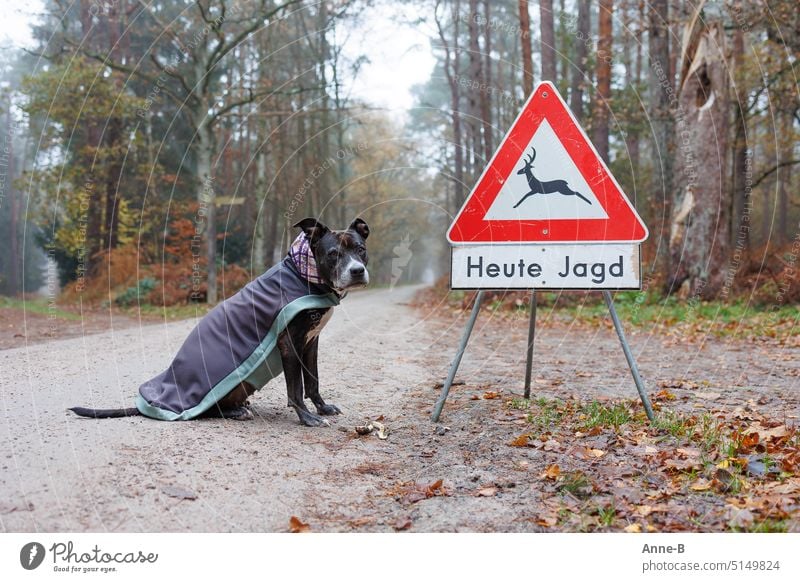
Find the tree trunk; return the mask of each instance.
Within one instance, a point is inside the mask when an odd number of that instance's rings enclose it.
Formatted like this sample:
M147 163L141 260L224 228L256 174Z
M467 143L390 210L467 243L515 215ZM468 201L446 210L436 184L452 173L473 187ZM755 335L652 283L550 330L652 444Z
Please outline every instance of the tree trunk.
M622 61L624 68L624 75L623 80L625 88L635 87L636 78L635 80L634 54L633 45L636 40L632 21L630 8L631 0L623 0L618 8L621 14L622 28L621 32L622 42ZM632 146L635 141L635 129L636 123L634 117L624 130L625 149L628 157L634 184L638 173L633 163L633 150ZM636 206L636 193L634 189L632 203Z
M570 95L570 108L577 119L581 122L583 115L583 96L586 77L588 54L588 47L587 43L591 42L590 37L590 23L591 0L578 0L578 12L576 38L576 61L575 66L572 70L572 79Z
M733 33L732 56L735 78L737 82L735 87L736 95L734 102L734 147L732 169L732 182L733 200L731 242L739 252L747 252L750 244L750 225L751 213L750 188L748 184L748 167L747 126L744 109L742 105L748 98L746 90L740 84L744 79L743 75L744 55L744 34L740 27L736 27Z
M598 28L597 73L597 87L594 111L592 120L593 142L602 159L608 162L609 156L609 112L611 93L611 69L612 55L611 51L613 30L612 26L613 0L599 0Z
M11 116L12 103L9 95L7 99L6 116L6 122L7 150L0 152L0 158L6 157L8 161L6 171L5 181L10 199L10 233L9 284L8 291L9 295L14 296L19 292L19 267L22 263L20 254L18 225L20 213L18 196L13 184L14 180L14 159L15 155ZM0 209L2 206L2 191L0 191Z
M486 87L493 89L482 92L481 103L481 109L483 125L484 149L484 157L487 164L494 151L492 129L492 104L491 97L494 92L492 82L491 39L491 19L490 4L489 0L483 0L485 25L483 30L484 42L483 53L484 51L483 74L484 80Z
M205 210L205 228L207 268L207 301L210 305L214 305L218 302L216 260L217 256L216 241L216 206L214 176L212 166L212 161L214 146L214 136L212 130L204 120L200 125L197 135L198 143L197 176L199 180L198 189L198 201L200 208L197 216L202 216L201 212ZM198 118L203 119L206 109L196 112Z
M530 33L530 21L528 0L519 0L518 2L523 68L523 86L524 96L526 99L533 93L533 83L534 79L533 75L532 52Z
M458 40L459 36L460 0L455 0L452 6L452 18L454 30L452 48L446 37L444 27L435 11L436 22L440 39L445 52L444 68L450 89L451 101L451 115L453 135L454 155L454 206L450 209L453 213L457 212L465 200L463 141L461 122L459 85L460 69L458 62L459 50Z
M680 289L682 295L706 298L715 297L722 291L728 271L725 266L729 244L729 223L730 201L726 188L727 171L726 167L729 117L728 100L728 75L724 50L724 30L719 22L699 22L698 42L684 46L681 52L686 60L680 68L687 73L682 76L678 98L681 115L677 119L677 134L680 138L680 152L676 159L677 190L680 197L673 207L670 240L671 269L668 280L669 290ZM695 35L684 34L685 39Z
M541 45L542 79L556 82L556 61L553 6L552 0L540 0L540 23Z
M105 237L109 251L115 249L118 245L119 201L119 189L123 168L122 164L123 158L114 151L119 147L122 136L121 121L118 117L114 117L109 120L107 132L107 146L112 153L112 159L109 163L106 186L105 231Z
M116 151L120 146L122 139L122 121L117 112L112 112L112 116L108 121L108 125L106 133L106 146L111 153L112 158L108 162L108 171L106 181L105 228L105 238L109 252L118 246L119 198L119 187L121 182L123 170L123 156ZM112 5L109 12L108 23L108 39L109 53L114 59L119 59L121 50L120 39L121 22L120 22L122 6ZM117 89L121 94L124 89L121 80L118 76L114 81ZM108 258L110 262L110 253Z
M672 210L674 161L675 152L673 144L674 128L670 99L674 99L673 78L670 73L669 14L668 0L654 0L650 3L648 15L648 48L650 63L648 98L650 104L648 114L653 132L653 148L651 156L654 166L654 178L651 214L659 228L658 241L668 240L669 232L669 218ZM657 244L659 255L656 259L665 274L670 271L669 245Z
M265 245L265 223L267 216L267 204L265 195L267 187L266 167L267 159L267 145L265 141L262 141L265 132L257 131L257 137L259 149L256 155L256 173L255 186L257 206L253 247L253 255L251 269L254 273L261 273L266 266ZM260 130L266 123L259 123Z
M469 47L469 76L473 87L477 88L468 91L468 119L467 124L470 131L471 172L474 178L480 173L484 164L479 160L482 153L483 138L481 132L481 102L486 92L482 74L482 60L479 42L479 30L478 23L480 19L478 0L469 0L469 16L468 25Z
M566 0L559 0L558 23L555 40L556 46L560 46L559 55L557 59L558 63L558 69L557 78L561 81L565 88L570 79L570 69L572 65L571 61L570 52L572 41L565 29L565 16L567 12L566 5Z
M102 195L94 177L95 168L98 160L96 153L101 144L102 133L95 123L90 119L87 123L86 132L86 147L87 154L83 160L83 166L86 173L84 183L78 186L88 199L87 216L83 216L79 219L86 224L86 234L79 252L78 262L83 264L83 273L79 265L78 278L89 277L95 274L100 252L103 248L102 219L103 210ZM93 21L89 0L81 0L81 21L82 33L87 45L94 46L98 31L93 30Z
M778 187L777 192L778 230L778 239L780 243L784 243L788 242L790 238L789 229L789 193L792 175L792 165L788 164L781 167L777 170ZM781 153L779 163L784 164L792 159L795 143L790 139L783 139L780 148ZM779 114L779 119L783 119L783 127L782 131L792 131L794 122L791 110L787 109Z
M642 61L643 55L642 38L644 29L645 17L645 4L642 2L638 2L635 41L636 49L635 54L633 81L638 93L642 78ZM628 146L633 174L636 180L639 180L640 172L641 131L638 125L630 133L628 140Z

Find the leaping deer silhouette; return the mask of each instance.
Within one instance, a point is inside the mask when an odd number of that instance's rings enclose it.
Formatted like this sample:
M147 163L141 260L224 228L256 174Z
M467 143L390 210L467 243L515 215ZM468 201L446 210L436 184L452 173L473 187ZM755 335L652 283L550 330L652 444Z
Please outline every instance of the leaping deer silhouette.
M536 150L532 147L532 154L525 160L524 165L516 174L525 174L529 186L531 190L526 194L515 204L513 208L520 206L527 198L536 194L547 194L557 192L566 196L577 196L590 205L593 203L578 192L571 190L568 186L566 181L562 180L557 180L542 182L535 177L532 172L533 162L536 156Z

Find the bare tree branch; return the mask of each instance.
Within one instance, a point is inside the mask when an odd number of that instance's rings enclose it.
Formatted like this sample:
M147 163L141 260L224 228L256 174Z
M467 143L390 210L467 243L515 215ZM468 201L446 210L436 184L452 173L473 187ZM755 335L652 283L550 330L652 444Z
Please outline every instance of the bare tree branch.
M751 188L755 188L768 177L779 169L783 167L800 164L800 160L788 160L777 164L765 172L756 180L752 183Z
M247 26L226 43L218 43L211 55L207 64L207 70L211 71L221 59L253 33L264 25L264 21L269 19L290 6L298 3L302 0L289 0L273 9L262 14L262 10L266 10L266 0L261 0L261 9L258 13L261 16L253 19L249 26ZM207 84L209 76L207 75L204 83Z
M192 89L188 84L184 76L177 73L173 67L170 67L161 63L155 53L150 53L151 60L157 68L169 76L179 81L184 89L187 93L187 99L192 99L196 101L197 97Z

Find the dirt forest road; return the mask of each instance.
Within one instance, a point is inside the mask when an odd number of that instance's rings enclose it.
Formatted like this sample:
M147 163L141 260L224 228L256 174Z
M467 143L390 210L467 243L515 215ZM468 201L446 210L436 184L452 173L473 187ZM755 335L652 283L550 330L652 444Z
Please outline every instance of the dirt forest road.
M77 418L65 410L70 406L130 407L138 384L165 368L194 322L151 325L0 351L0 451L0 528L4 531L200 531L287 531L293 515L315 531L538 531L534 517L544 495L539 484L541 470L557 452L510 448L507 443L520 431L519 420L503 420L504 399L484 399L485 390L500 391L505 398L521 391L526 320L496 325L488 315L480 321L460 376L467 385L455 387L438 430L428 417L463 325L463 313L432 317L407 305L417 288L359 291L344 300L321 337L320 360L323 397L343 410L329 428L311 429L299 425L295 414L286 408L284 379L276 379L251 399L256 420L248 422L214 419L169 423L139 417L103 420ZM797 419L798 349L771 349L772 359L750 346L720 344L688 349L671 339L632 333L631 338L650 391L658 380L690 376L707 383L700 396L737 406L756 399ZM583 396L636 396L613 331L544 324L537 339L536 393L551 395L577 391ZM390 431L386 441L373 435L357 437L352 427L378 418Z

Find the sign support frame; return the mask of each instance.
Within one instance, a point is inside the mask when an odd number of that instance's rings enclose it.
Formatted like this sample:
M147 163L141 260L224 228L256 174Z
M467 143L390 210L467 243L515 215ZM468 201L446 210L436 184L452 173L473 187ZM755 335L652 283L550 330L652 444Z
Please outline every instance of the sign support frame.
M536 315L537 306L536 289L531 289L528 341L526 360L526 369L525 376L524 397L530 399L530 394L532 371L532 364L535 335Z
M466 325L455 357L451 364L448 375L439 398L435 404L431 419L435 423L439 422L442 411L476 322L483 298L484 290L479 290L476 295L470 317ZM635 384L649 421L654 422L654 414L633 354L628 343L614 305L611 293L607 290L602 290L603 296L611 317ZM530 378L532 371L533 342L535 331L536 300L534 288L531 298L531 314L529 324L529 330L525 385L525 398L530 398Z
M441 394L434 407L432 418L432 422L438 422L444 405L458 369L477 318L483 298L484 290L479 290L475 298L474 303L470 317L466 325L455 357L451 364L448 376L443 386Z

